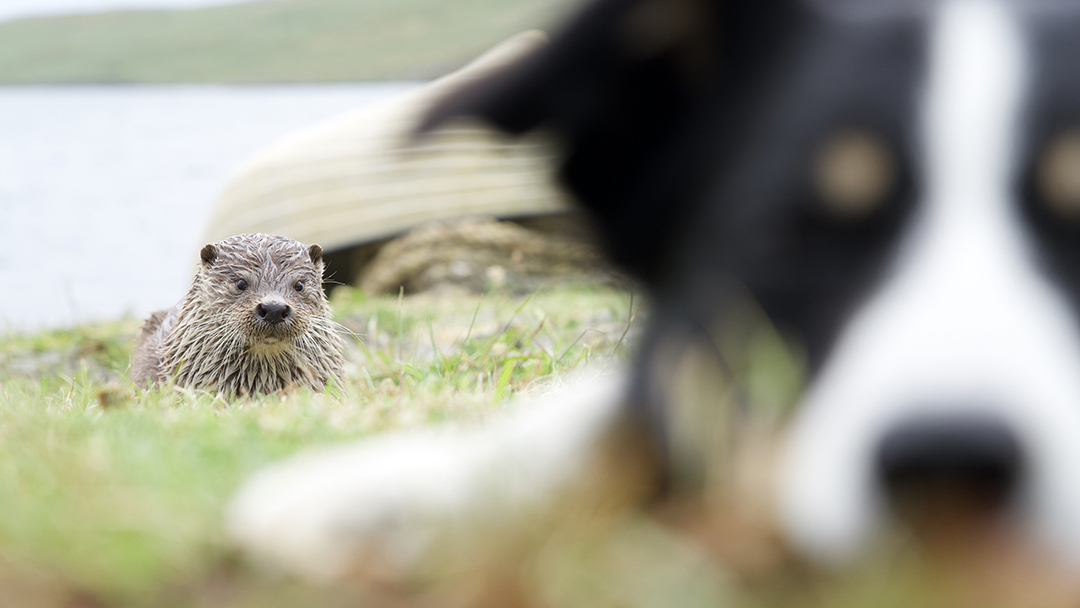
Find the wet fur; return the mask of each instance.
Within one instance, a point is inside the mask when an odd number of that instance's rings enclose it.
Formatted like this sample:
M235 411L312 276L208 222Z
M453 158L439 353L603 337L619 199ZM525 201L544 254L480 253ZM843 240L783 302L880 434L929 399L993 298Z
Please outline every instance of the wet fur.
M324 267L321 250L284 237L259 234L235 236L203 249L200 267L190 291L176 307L154 313L146 323L137 342L132 370L133 380L140 385L173 379L177 385L233 395L266 394L299 386L322 391L329 379L340 374L343 363L341 352L343 344L331 317L330 307L321 288ZM295 313L279 328L272 328L259 321L253 309L266 298L285 301ZM238 290L235 283L242 278L250 285L245 291ZM305 290L299 293L293 288L297 281L304 281Z

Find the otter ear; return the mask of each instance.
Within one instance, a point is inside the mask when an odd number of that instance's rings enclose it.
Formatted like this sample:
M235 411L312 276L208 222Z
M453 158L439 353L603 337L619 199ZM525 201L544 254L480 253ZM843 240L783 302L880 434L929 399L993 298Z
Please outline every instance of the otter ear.
M315 266L319 266L323 260L323 249L319 245L315 244L309 248L309 254L312 262Z
M200 257L203 263L207 266L212 266L218 258L219 253L217 247L212 244L207 244L201 251Z

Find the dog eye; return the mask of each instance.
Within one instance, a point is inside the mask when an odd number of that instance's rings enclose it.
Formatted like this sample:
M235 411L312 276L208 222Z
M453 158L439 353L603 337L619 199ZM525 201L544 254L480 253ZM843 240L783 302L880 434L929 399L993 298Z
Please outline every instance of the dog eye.
M248 289L248 283L243 279L238 279L235 284L236 288L240 291L244 291Z
M1080 220L1080 131L1074 130L1060 135L1048 145L1037 163L1035 179L1036 187L1045 205L1060 218L1068 220Z
M813 172L814 185L825 213L833 219L847 221L860 219L868 216L885 204L896 185L897 177L896 161L887 143L881 138L869 132L852 130L833 135L819 148L814 159Z
M303 292L305 287L304 282L302 281L297 281L294 286L294 289L298 292Z

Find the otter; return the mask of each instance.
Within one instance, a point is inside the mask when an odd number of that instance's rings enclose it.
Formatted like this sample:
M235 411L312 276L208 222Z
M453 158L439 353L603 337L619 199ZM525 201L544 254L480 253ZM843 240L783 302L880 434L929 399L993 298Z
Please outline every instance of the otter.
M324 269L322 248L317 245L307 246L285 237L262 234L242 234L202 248L201 263L190 290L178 306L154 313L145 323L136 344L131 373L135 383L141 386L173 379L178 386L216 391L231 396L266 394L301 386L321 392L330 378L341 376L343 343L332 320L329 305L321 287Z

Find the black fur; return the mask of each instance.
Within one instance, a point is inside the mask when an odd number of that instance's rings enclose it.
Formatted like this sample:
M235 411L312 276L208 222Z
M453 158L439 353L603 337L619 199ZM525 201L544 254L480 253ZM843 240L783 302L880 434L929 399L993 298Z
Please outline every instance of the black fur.
M1035 184L1038 162L1055 138L1066 132L1080 130L1080 82L1076 68L1080 59L1080 16L1055 11L1048 14L1036 14L1030 17L1029 27L1035 30L1032 38L1035 70L1030 101L1024 126L1023 157L1020 174L1016 176L1022 210L1034 231L1046 267L1060 285L1065 286L1075 309L1080 310L1080 222L1061 217L1051 212Z
M924 77L924 23L910 15L855 23L811 10L795 0L600 0L587 8L542 51L495 78L458 93L431 112L425 129L462 114L478 116L508 132L550 129L563 145L561 180L593 217L612 260L644 282L653 300L653 324L640 349L633 397L661 445L666 441L664 403L652 359L666 340L712 340L708 330L729 314L740 294L748 291L776 325L805 348L812 368L825 356L843 319L879 276L917 199L914 129L918 89ZM810 180L814 154L827 136L845 129L862 129L886 141L897 161L898 178L889 200L871 215L858 221L837 221L822 213Z

